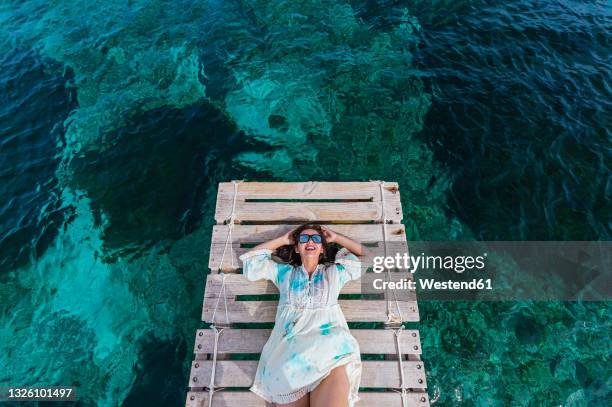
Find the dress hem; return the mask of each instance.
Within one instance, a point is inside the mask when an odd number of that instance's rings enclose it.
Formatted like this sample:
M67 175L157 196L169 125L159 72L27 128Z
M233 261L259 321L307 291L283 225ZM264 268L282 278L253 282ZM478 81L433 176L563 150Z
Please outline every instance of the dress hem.
M350 354L339 360L345 363L340 363L331 367L325 374L325 375L311 383L291 393L274 396L267 394L256 384L253 385L248 389L269 403L280 404L287 404L298 400L314 390L324 379L328 377L331 372L334 368L347 365L356 362L360 364L360 358L356 357L352 354ZM361 399L358 395L358 386L355 392L353 387L354 383L351 383L351 379L349 376L349 383L351 387L349 388L348 407L352 407Z

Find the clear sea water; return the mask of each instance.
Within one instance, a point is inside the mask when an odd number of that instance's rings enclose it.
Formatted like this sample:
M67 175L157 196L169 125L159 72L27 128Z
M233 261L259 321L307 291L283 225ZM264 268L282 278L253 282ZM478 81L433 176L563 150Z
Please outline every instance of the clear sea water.
M609 1L540 0L370 1L55 1L25 0L0 2L0 385L62 384L79 386L81 406L183 405L195 331L204 324L199 320L217 183L226 180L398 180L409 240L609 240L611 235L612 5ZM420 324L430 397L443 406L607 406L611 397L611 303L543 302L455 303L423 302Z

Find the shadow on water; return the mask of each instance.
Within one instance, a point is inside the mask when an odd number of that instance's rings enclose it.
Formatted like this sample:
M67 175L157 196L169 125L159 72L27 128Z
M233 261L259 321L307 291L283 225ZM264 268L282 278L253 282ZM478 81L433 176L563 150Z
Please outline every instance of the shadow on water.
M73 178L76 187L85 190L91 199L97 222L104 222L103 216L109 218L104 230L105 248L110 249L122 249L119 255L141 250L163 240L173 240L190 233L202 221L203 205L212 202L213 206L217 182L239 176L232 168L231 161L236 153L254 147L246 144L240 134L219 110L204 102L181 109L161 108L132 117L128 125L111 134L106 143L72 161Z
M135 382L129 394L123 403L124 406L150 406L154 405L173 406L183 405L185 401L184 393L176 390L186 389L185 377L189 376L189 371L185 371L183 363L187 356L187 344L184 338L178 337L171 341L161 342L153 336L149 341L143 341L140 354L138 358L139 364L136 370Z
M75 90L68 85L73 75L68 71L65 76L53 74L51 69L45 67L53 62L47 61L43 62L35 52L15 49L0 56L1 74L0 81L0 277L7 271L23 266L42 253L53 240L64 219L65 209L61 207L58 191L58 181L55 174L62 145L63 128L62 123L76 106Z

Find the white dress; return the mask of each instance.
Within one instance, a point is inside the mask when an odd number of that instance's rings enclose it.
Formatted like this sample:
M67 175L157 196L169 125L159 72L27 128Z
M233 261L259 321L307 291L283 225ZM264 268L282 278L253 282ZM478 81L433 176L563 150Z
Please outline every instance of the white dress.
M361 278L361 264L357 256L344 248L338 251L334 263L329 265L318 265L311 278L302 266L295 267L291 265L278 263L271 259L272 249L255 249L240 256L243 263L243 272L248 280L253 281L261 279L271 280L279 289L280 297L273 330L262 351L254 382L250 390L270 403L288 403L299 399L311 391L336 367L345 365L350 384L348 406L352 407L359 400L358 393L362 367L358 342L350 333L346 320L337 301L340 290L347 281Z

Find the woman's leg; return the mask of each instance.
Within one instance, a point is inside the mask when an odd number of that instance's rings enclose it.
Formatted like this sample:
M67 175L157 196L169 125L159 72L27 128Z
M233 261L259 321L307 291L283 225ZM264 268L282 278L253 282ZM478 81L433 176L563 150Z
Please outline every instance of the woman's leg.
M347 373L345 368L346 364L333 369L330 373L310 394L310 407L347 407L350 388L350 385Z
M309 407L310 403L310 393L307 393L306 395L295 401L290 403L280 404L275 404L275 406L280 407Z

